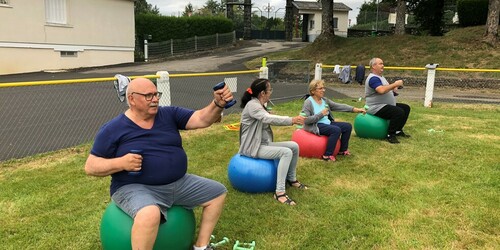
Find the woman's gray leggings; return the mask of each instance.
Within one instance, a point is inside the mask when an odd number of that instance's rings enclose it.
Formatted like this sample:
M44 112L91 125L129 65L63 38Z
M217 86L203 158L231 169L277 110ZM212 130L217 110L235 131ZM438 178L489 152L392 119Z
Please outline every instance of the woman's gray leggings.
M262 145L260 146L257 154L257 158L266 159L279 159L279 162L277 170L276 192L285 192L285 188L286 180L292 181L296 181L296 166L298 161L299 155L299 147L297 143L293 141L285 141L283 142L271 142L267 145Z

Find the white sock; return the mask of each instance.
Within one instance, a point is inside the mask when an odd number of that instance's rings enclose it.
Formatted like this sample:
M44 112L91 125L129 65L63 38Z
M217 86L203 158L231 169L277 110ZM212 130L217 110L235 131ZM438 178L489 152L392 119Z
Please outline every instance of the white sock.
M206 246L198 247L193 245L193 250L204 250L208 247Z

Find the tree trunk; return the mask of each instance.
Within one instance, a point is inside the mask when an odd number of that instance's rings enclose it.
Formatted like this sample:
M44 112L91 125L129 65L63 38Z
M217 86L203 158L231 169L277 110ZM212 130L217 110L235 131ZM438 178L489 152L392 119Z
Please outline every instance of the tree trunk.
M398 35L404 35L405 33L406 13L406 1L404 0L398 0L397 5L396 15L395 34Z
M234 22L234 11L233 6L235 5L226 5L227 10L226 11L227 15L226 13L226 17Z
M292 41L293 37L293 8L292 4L293 0L287 0L286 2L285 25L285 40L288 41Z
M243 39L246 40L251 40L251 0L245 0L244 3L244 30Z
M485 32L483 40L492 46L495 46L498 41L498 29L500 10L500 0L489 0L488 15L486 23L486 32Z
M333 16L333 0L321 0L322 8L322 15L321 32L320 37L319 35L317 39L324 40L330 39L334 37Z

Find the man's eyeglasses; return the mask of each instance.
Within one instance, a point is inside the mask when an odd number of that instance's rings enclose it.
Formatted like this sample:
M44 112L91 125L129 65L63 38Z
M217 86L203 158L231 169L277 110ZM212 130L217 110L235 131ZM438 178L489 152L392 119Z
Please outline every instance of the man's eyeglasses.
M323 87L317 87L316 90L325 90L327 88Z
M162 95L162 92L150 93L145 94L136 92L132 92L131 94L138 94L144 96L146 101L151 101L155 96L158 99L160 99Z

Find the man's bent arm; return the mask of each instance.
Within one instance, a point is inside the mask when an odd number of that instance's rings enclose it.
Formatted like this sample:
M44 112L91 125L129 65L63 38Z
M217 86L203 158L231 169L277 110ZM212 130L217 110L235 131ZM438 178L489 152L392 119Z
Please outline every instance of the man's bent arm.
M220 119L223 108L217 107L213 100L209 105L202 109L195 111L191 117L186 125L186 129L193 129L204 128L209 126Z
M120 171L124 171L124 166L123 162L122 157L118 158L107 159L90 154L85 164L85 172L89 175L102 177L107 176Z
M382 94L384 94L399 87L403 85L403 81L401 80L397 80L397 81L391 84L387 85L381 85L379 86L375 89L377 93Z

